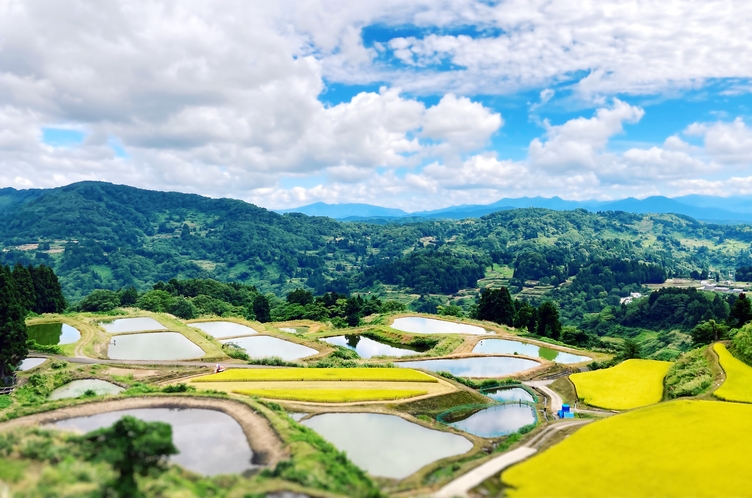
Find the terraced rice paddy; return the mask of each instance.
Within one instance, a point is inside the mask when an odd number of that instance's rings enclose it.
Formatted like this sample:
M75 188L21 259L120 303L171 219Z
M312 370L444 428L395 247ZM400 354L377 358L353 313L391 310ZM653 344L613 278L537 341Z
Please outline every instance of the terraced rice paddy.
M289 388L269 389L261 388L237 390L236 393L246 395L272 399L322 403L342 403L364 401L372 401L395 400L428 394L427 390L393 389L348 389L344 388L324 389L312 389L303 387L301 388Z
M248 382L271 381L357 381L408 382L428 382L432 383L439 382L436 378L422 372L408 369L385 368L285 368L283 369L234 369L193 379L192 382Z
M505 471L501 477L507 497L602 497L607 496L652 497L688 497L751 496L748 459L744 457L752 444L752 405L707 401L677 400L640 409L589 424L555 446Z
M574 374L569 377L575 385L578 397L591 406L608 409L619 410L625 410L640 407L659 402L663 396L663 380L672 363L663 361L631 359L625 361L614 367L606 369Z
M752 368L732 355L723 344L717 342L714 346L714 350L719 357L719 362L725 373L726 378L723 384L713 394L718 398L729 401L734 401L752 403Z
M388 401L425 395L444 394L456 390L452 385L424 373L412 370L381 368L344 368L326 369L304 368L290 368L286 369L263 369L233 370L192 379L193 385L200 390L215 390L270 399L319 403L344 403L374 401Z

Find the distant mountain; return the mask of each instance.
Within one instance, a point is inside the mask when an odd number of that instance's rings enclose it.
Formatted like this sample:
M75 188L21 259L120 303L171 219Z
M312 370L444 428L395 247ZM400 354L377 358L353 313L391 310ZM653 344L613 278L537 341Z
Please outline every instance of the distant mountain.
M281 214L294 212L305 214L309 216L324 216L336 219L355 218L389 217L390 218L409 216L405 211L399 209L389 208L366 204L348 203L350 204L331 204L318 202L297 208L276 211Z
M622 211L634 213L671 213L689 216L702 221L722 223L746 223L752 221L752 196L743 196L723 198L710 196L692 195L675 198L655 196L642 199L630 198L613 201L570 201L555 197L549 198L537 197L505 198L491 204L483 205L467 205L453 206L436 210L408 213L402 210L364 204L335 204L317 203L302 207L277 212L298 212L313 216L325 216L344 221L365 221L383 223L402 218L462 219L467 218L478 218L495 212L519 208L543 208L555 210L564 210L585 209L592 212L603 211Z

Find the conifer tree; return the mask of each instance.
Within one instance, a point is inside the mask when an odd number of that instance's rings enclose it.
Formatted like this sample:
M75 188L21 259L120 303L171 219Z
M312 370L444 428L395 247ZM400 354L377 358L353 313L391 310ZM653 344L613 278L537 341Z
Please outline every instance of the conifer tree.
M39 314L46 313L57 313L61 312L65 309L66 305L58 279L53 270L43 264L35 268L30 267L36 295L36 304L33 311Z
M24 320L25 312L19 302L19 295L16 289L10 269L4 266L0 266L0 378L4 378L25 358L28 352L26 342L28 338Z
M33 278L29 269L25 267L19 262L14 266L12 273L13 280L19 297L19 303L23 308L27 312L34 310L36 303L36 295Z

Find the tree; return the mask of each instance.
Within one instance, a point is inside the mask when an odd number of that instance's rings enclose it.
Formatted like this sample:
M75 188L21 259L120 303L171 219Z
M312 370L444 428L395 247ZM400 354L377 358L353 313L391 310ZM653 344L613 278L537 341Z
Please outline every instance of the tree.
M295 304L299 304L303 306L310 304L314 302L314 298L313 294L308 291L304 289L297 289L287 294L286 299L288 303Z
M119 497L136 497L145 496L139 491L135 478L136 474L144 476L156 471L163 470L169 456L179 453L172 441L172 429L169 424L161 422L146 422L131 416L125 416L108 428L103 428L86 434L83 438L92 459L109 463L118 474L118 478L113 487Z
M728 328L725 324L719 323L712 319L699 324L694 327L691 332L691 336L694 344L699 345L709 344L723 339L728 329Z
M546 301L538 308L538 335L545 337L549 337L555 340L560 339L562 327L559 317L558 307L552 301Z
M513 326L514 322L515 310L511 295L506 287L502 287L498 289L487 289L481 292L478 300L477 319L492 321L496 323Z
M256 317L256 320L263 323L271 321L270 308L270 304L268 299L264 294L260 294L255 297L253 304L253 310Z
M31 311L34 309L36 302L36 294L34 286L34 283L31 272L18 261L13 269L12 274L13 279L19 298L19 303L26 312Z
M0 266L0 379L4 378L12 370L28 355L28 349L26 344L28 337L24 320L26 314L19 302L19 298L9 267Z
M103 312L110 311L118 307L121 302L120 296L115 291L98 289L93 291L87 296L79 302L78 307L81 311L90 312Z
M139 296L138 291L132 286L127 289L120 291L120 306L131 306L135 305Z
M514 327L520 329L526 329L531 333L535 333L537 322L537 311L535 307L523 300L524 301L517 301L515 306L517 309L514 319Z
M170 313L182 319L189 320L195 318L199 312L191 301L183 297L178 297L169 305L168 310Z
M620 352L617 357L621 360L634 359L639 359L641 356L641 348L638 342L630 338L626 338L623 343Z
M49 313L57 313L61 312L65 309L66 305L58 279L53 270L45 265L40 265L37 267L28 267L33 279L36 298L35 306L33 311L38 314Z
M741 292L731 308L729 315L729 324L733 327L738 328L751 321L752 321L752 304L745 294Z

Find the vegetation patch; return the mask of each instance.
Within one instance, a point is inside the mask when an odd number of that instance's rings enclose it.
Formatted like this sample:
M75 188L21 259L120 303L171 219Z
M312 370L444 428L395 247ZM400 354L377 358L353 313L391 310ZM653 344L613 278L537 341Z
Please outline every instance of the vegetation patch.
M714 392L714 396L727 401L736 401L752 403L752 368L732 355L723 344L717 342L714 346L714 351L718 354L720 363L726 375L726 379L721 387Z
M221 373L204 376L193 379L192 382L249 382L272 381L373 381L396 382L439 382L436 378L422 372L410 369L396 368L337 368L321 369L295 368L293 369L232 369Z
M635 408L659 402L663 396L663 380L672 363L653 360L646 360L630 359L612 368L588 372L574 374L569 377L575 385L579 398L589 405L607 409L623 410Z
M311 402L334 403L341 403L363 401L373 401L394 400L419 396L429 393L424 390L386 389L308 389L304 388L272 389L257 388L240 390L235 391L236 393L246 395L272 399Z
M702 347L684 354L674 363L668 371L665 382L667 393L670 398L675 398L685 396L695 396L700 394L706 390L712 385L713 379L711 368L707 358L705 354L706 348Z
M622 414L587 425L559 444L505 471L501 478L508 497L570 496L591 497L613 496L648 497L696 497L741 496L749 494L748 462L743 458L729 458L730 455L745 455L752 444L752 433L749 429L749 421L752 416L752 406L737 404L690 400L677 400Z
M423 415L435 418L439 414L455 406L480 404L484 403L489 405L493 403L490 399L476 392L465 390L461 390L428 398L391 405L390 407L403 412L411 414L415 416Z

